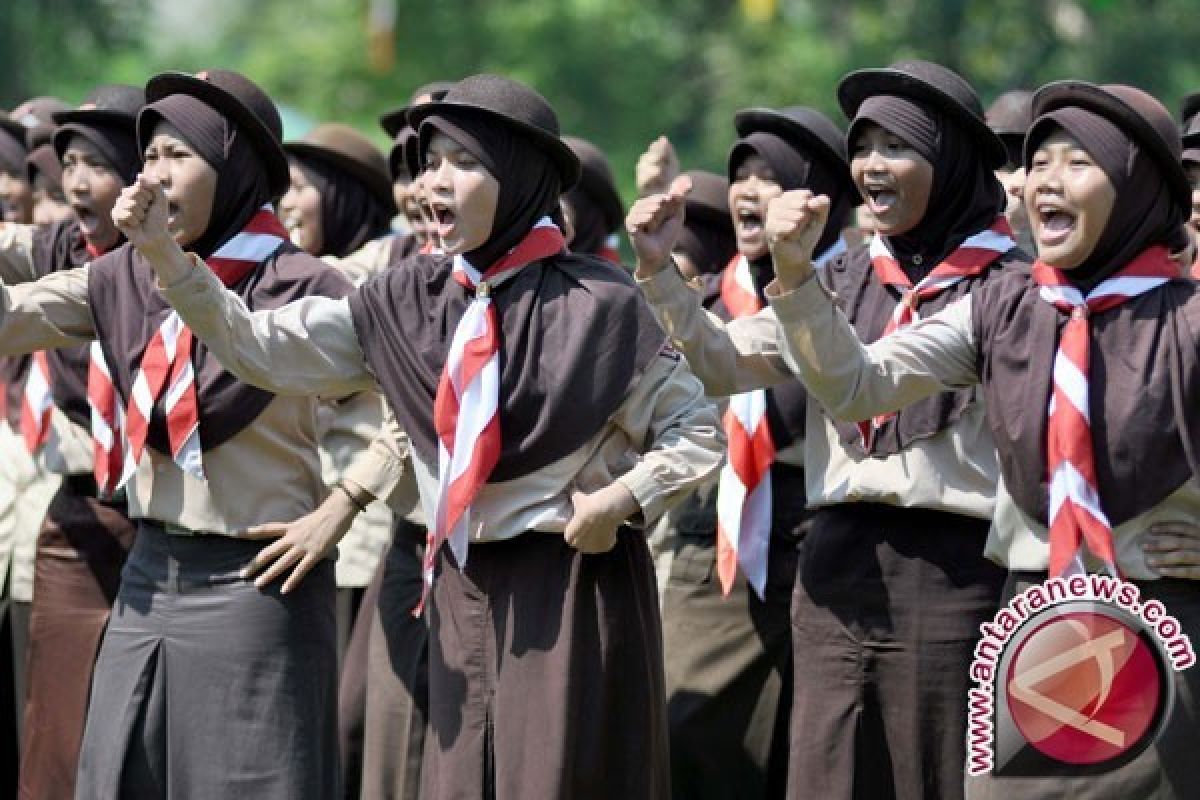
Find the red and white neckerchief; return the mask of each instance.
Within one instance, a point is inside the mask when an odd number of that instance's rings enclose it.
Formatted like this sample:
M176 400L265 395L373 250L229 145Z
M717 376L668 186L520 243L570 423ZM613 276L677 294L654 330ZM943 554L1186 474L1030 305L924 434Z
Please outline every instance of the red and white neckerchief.
M424 241L418 251L418 254L423 255L427 255L434 254L437 248L432 239L431 238Z
M908 327L920 319L918 307L922 301L931 299L963 280L980 274L999 257L1016 246L1014 235L1005 217L998 216L991 227L969 237L914 286L879 234L872 238L869 249L872 267L879 281L885 285L899 288L901 297L880 339ZM876 429L895 416L895 411L857 423L865 446L869 450Z
M32 455L38 453L48 440L51 432L51 422L54 405L51 387L51 374L48 359L44 350L32 353L28 376L25 381L21 408L20 429L27 451Z
M728 595L732 589L739 564L749 583L761 599L765 590L772 515L772 495L770 468L777 452L768 426L766 390L758 389L731 396L722 422L728 441L728 456L720 474L717 493L717 570L723 594ZM720 290L721 301L734 319L756 314L764 307L755 288L747 259L739 254L733 258L723 272Z
M412 614L420 616L432 586L437 555L443 543L448 543L459 567L466 565L471 504L499 460L502 444L499 416L500 356L500 322L490 296L492 290L531 263L562 252L566 244L561 230L547 217L542 217L514 248L481 273L459 254L454 257L453 280L476 294L456 326L434 401L434 422L439 442L439 485L433 524L428 533L423 565L423 594Z
M1167 249L1158 245L1147 249L1118 272L1100 283L1085 296L1067 281L1066 274L1038 260L1031 273L1040 287L1040 297L1071 317L1062 330L1053 367L1053 384L1048 409L1047 436L1050 559L1049 572L1052 577L1083 572L1083 545L1102 562L1111 574L1119 576L1111 527L1098 493L1090 418L1089 385L1090 315L1117 307L1128 300L1160 286L1179 275L1178 265L1171 261Z
M109 498L114 494L123 475L124 459L124 412L118 402L114 384L100 342L94 341L90 344L87 384L87 394L91 415L91 431L93 443L93 472L100 497Z
M606 237L605 241L598 251L599 256L615 264L621 264L621 259L619 251L619 238L617 234L613 233Z
M125 423L128 450L119 487L123 486L134 473L144 451L152 412L156 404L162 403L166 416L168 439L173 460L185 473L204 481L201 444L199 438L199 407L191 358L194 337L177 313L172 311L164 320L148 344L131 389ZM223 244L205 262L227 288L237 283L277 250L288 238L287 232L269 204L262 206L241 231Z

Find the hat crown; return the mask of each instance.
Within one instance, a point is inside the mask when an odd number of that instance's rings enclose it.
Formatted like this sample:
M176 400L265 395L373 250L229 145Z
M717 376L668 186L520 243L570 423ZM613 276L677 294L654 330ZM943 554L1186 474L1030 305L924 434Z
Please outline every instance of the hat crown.
M386 161L382 153L368 138L352 127L339 123L325 123L315 127L301 138L300 142L341 156L357 163L385 177L388 171Z
M281 117L275 104L260 87L244 75L230 70L210 69L197 73L196 77L207 82L230 95L254 115L278 141L282 141L283 128Z
M982 120L984 116L982 103L972 86L960 75L947 67L932 62L920 60L895 62L889 69L904 73L944 93L972 114Z
M690 170L685 173L691 181L692 187L685 200L688 209L698 210L703 209L726 217L730 214L728 201L729 182L727 178L712 172L700 170Z
M476 107L541 130L556 137L561 134L557 115L547 100L534 90L518 82L501 76L484 74L469 77L457 83L446 93L443 102L449 105Z
M606 157L600 149L590 142L581 138L567 135L561 138L575 154L579 160L584 171L609 182L613 182L611 167Z
M110 84L97 87L86 96L77 111L102 111L124 115L134 119L145 102L145 93L143 88L122 84Z
M1117 84L1107 84L1100 87L1119 99L1145 120L1162 139L1176 159L1180 157L1182 148L1179 130L1168 109L1159 101L1148 93L1132 86Z
M1017 89L1004 92L994 100L985 113L985 119L989 127L999 135L1024 135L1033 122L1033 91Z

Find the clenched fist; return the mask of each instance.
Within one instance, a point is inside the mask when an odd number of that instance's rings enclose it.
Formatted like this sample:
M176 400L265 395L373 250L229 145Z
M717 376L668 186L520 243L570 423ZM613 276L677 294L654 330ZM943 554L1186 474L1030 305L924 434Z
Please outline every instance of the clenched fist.
M123 190L114 205L112 217L117 228L150 264L156 272L161 282L168 285L182 278L191 267L191 262L176 242L169 230L168 201L161 184L155 179L141 172L134 182Z
M635 179L639 197L666 192L669 186L680 172L680 164L673 147L665 136L661 136L649 145L647 149L639 158L636 165Z
M679 176L674 180L666 193L643 197L634 203L627 215L626 226L637 260L637 275L641 278L647 278L661 271L666 265L682 230L685 216L685 201L687 193L691 191L691 180L686 176Z
M812 261L813 251L823 232L830 208L830 201L827 196L814 194L806 189L785 192L768 204L765 230L779 286L785 291L794 289L809 278L813 272Z
M564 532L564 537L568 545L585 553L601 553L609 551L616 543L617 529L628 519L640 510L636 500L622 482L614 482L610 486L590 494L576 490L572 494L573 515Z

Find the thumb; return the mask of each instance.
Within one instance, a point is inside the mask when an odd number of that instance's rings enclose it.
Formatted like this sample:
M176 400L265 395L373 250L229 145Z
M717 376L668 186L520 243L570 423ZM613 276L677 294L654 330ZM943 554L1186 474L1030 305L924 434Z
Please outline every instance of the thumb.
M681 199L687 196L692 189L692 182L690 177L686 175L678 175L672 182L668 190L667 195L669 201L673 201Z

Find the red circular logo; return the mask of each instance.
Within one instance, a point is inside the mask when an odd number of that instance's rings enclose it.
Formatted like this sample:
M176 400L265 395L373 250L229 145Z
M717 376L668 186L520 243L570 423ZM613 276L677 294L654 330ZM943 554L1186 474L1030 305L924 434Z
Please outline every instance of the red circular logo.
M1088 611L1076 611L1054 616L1037 627L1021 642L1008 665L1005 684L1011 718L1026 742L1046 756L1063 763L1082 765L1098 764L1120 756L1141 743L1158 718L1163 699L1162 674L1151 645L1138 632L1112 616Z

